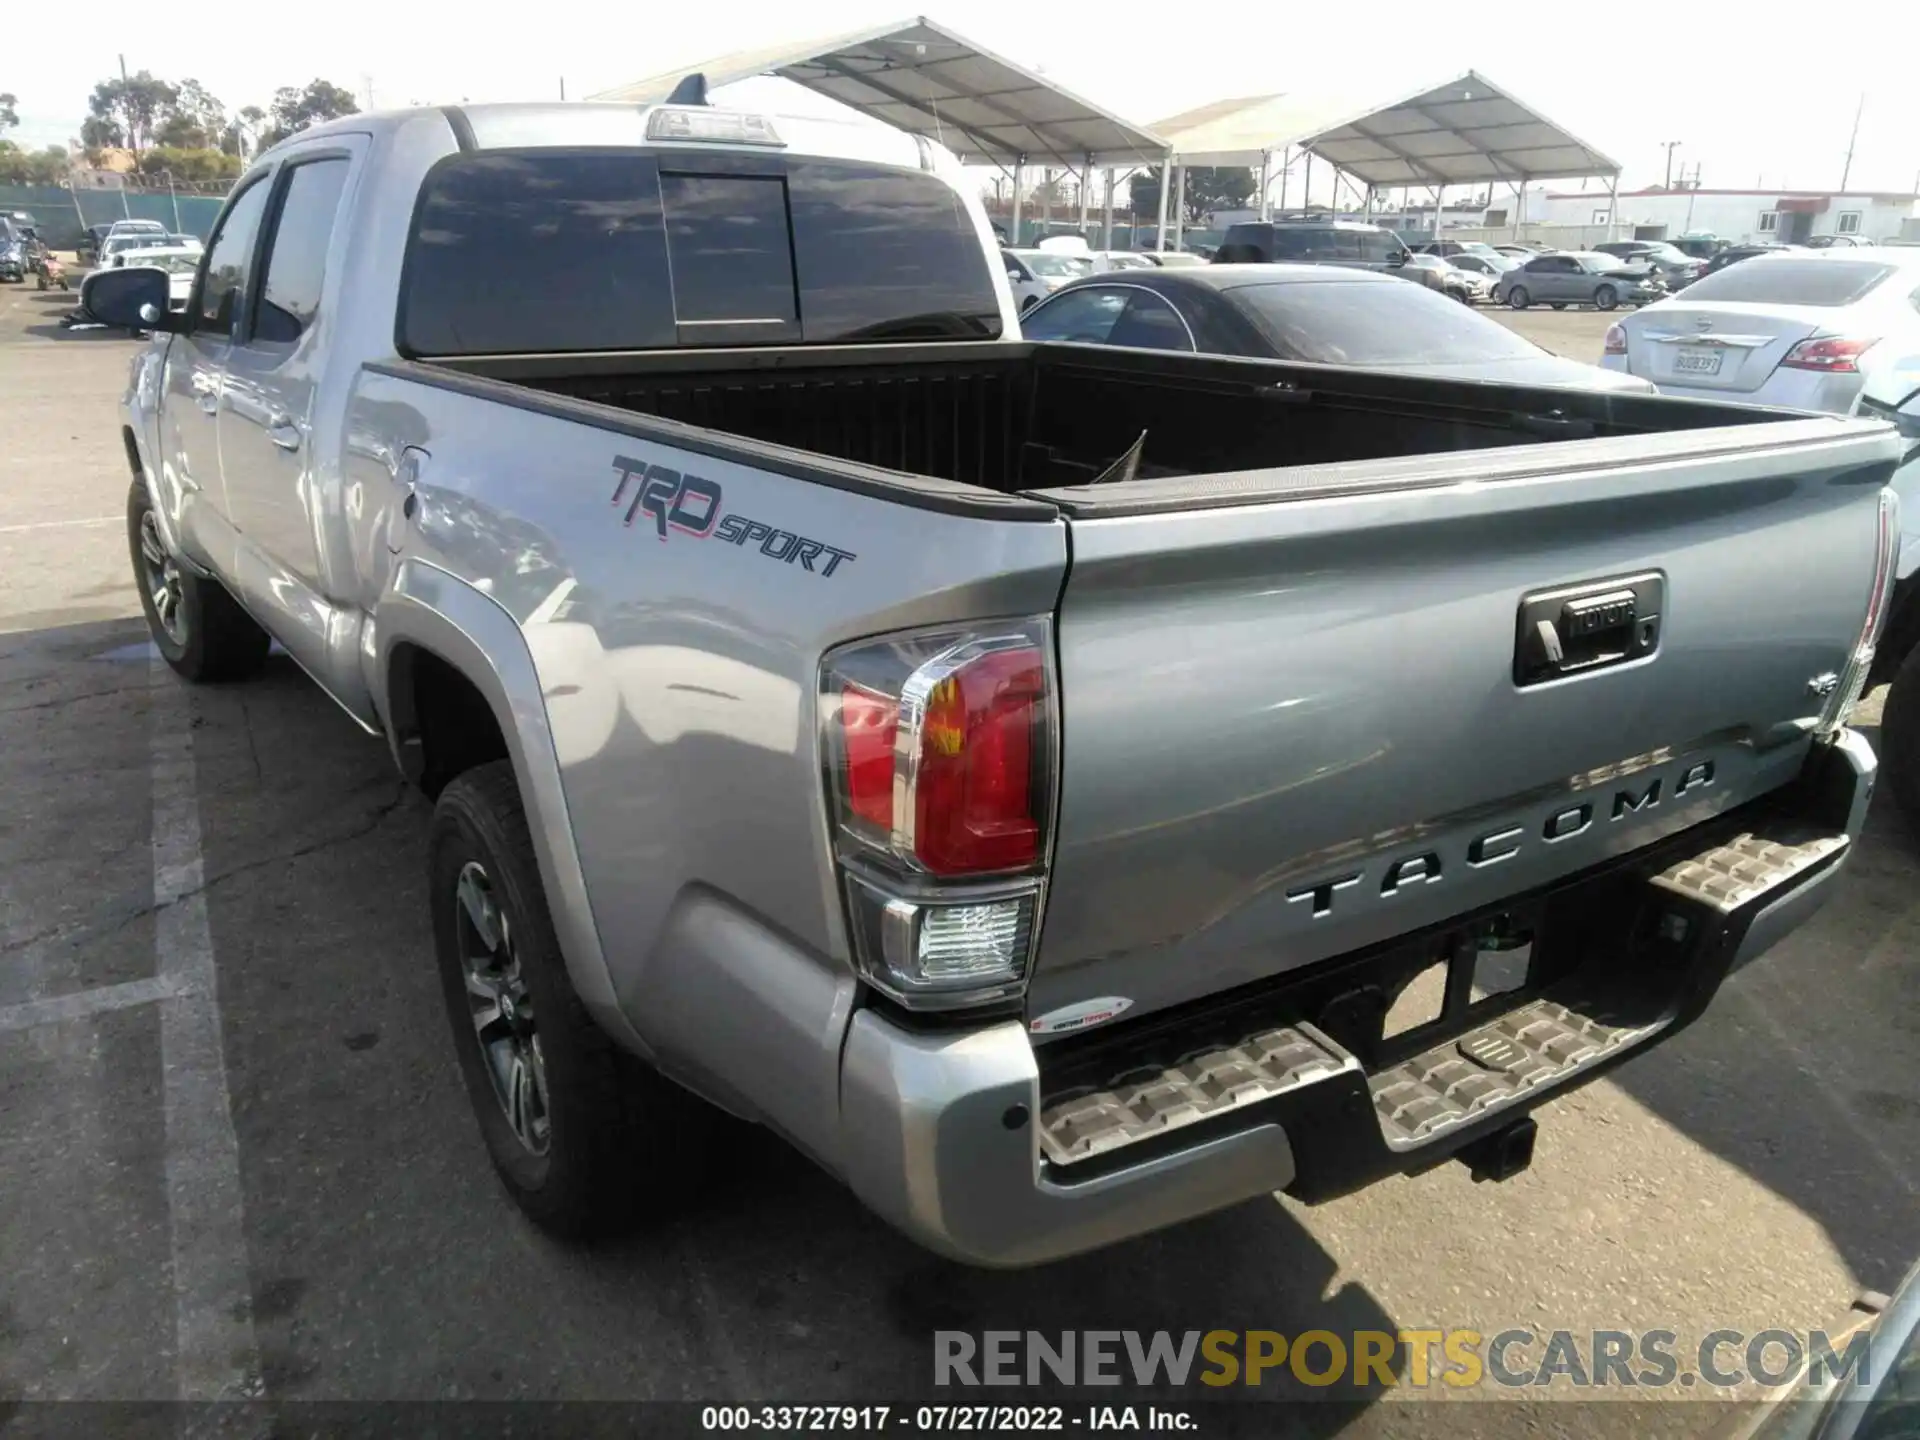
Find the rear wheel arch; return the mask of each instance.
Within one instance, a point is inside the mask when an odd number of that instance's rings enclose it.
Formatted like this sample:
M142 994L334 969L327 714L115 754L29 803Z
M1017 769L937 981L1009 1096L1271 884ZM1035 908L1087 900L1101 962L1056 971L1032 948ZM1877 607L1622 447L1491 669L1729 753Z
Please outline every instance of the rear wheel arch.
M386 690L389 718L396 755L405 776L432 799L460 774L496 760L516 761L492 698L461 667L425 645L405 640L395 643L387 662Z

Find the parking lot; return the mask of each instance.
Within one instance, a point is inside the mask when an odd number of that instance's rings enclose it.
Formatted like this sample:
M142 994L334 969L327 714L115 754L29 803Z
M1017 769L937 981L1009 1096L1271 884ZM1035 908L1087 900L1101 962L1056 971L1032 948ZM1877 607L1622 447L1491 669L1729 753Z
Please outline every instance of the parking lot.
M249 685L188 691L152 656L129 577L123 517L129 475L113 410L133 342L55 327L55 297L0 289L0 1012L0 1429L8 1400L165 1400L185 1390L295 1400L895 1400L928 1392L935 1329L1503 1329L1751 1331L1836 1326L1859 1290L1893 1288L1920 1243L1920 850L1883 804L1830 907L1732 984L1696 1028L1544 1111L1534 1168L1504 1185L1476 1185L1457 1164L1314 1209L1266 1199L1083 1259L1018 1274L963 1270L916 1249L770 1137L742 1135L715 1187L668 1225L614 1245L567 1250L526 1225L495 1184L459 1082L432 965L421 874L426 809L399 785L382 744L360 732L283 657ZM1549 310L1499 318L1570 358L1596 360L1607 316ZM1301 1432L1397 1433L1390 1403L1288 1420ZM1692 1434L1715 1421L1716 1406L1676 1403L1630 1428ZM1513 1405L1467 1430L1542 1425Z

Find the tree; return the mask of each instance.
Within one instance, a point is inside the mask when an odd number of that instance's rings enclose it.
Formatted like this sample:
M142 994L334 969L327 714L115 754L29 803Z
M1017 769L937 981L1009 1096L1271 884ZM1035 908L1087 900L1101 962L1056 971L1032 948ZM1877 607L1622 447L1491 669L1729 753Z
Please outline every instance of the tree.
M0 134L18 126L17 98L13 93L0 92Z
M155 178L162 178L170 174L175 183L194 183L236 178L241 173L242 163L238 157L213 148L201 147L190 148L158 146L143 153L138 163L140 174Z
M1210 211L1245 208L1258 188L1253 170L1246 167L1187 167L1184 193L1187 223L1200 223ZM1158 168L1135 174L1129 181L1129 208L1136 217L1158 216L1161 172Z
M89 100L89 120L83 124L82 140L90 146L120 146L138 153L155 142L157 128L173 113L180 93L175 87L143 70L128 79L111 78L96 85Z
M221 136L219 148L227 154L243 158L249 156L257 146L267 114L259 107L250 105L241 109L233 120L228 123Z
M49 185L57 183L66 175L70 167L70 160L64 148L52 145L39 152L22 151L10 141L0 139L0 183L31 185Z
M322 79L315 79L302 90L287 86L277 90L271 105L271 123L260 137L260 144L264 148L310 126L358 112L358 106L351 92Z
M187 79L178 86L155 134L156 143L180 148L207 149L217 145L227 125L225 106L196 80Z

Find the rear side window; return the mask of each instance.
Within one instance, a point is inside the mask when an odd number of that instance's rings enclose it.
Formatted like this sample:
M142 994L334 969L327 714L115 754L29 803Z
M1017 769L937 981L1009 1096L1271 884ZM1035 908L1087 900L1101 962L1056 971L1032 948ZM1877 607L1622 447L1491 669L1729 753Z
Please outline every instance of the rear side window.
M318 312L327 253L349 165L346 158L332 158L299 164L288 171L284 194L275 224L252 338L271 343L291 343L299 338Z
M1001 330L989 258L958 195L932 175L847 162L790 159L772 170L744 173L725 156L704 167L698 154L674 154L664 175L653 152L602 150L485 152L443 160L424 184L409 248L399 327L401 349L416 354L566 352L794 340L816 343L863 339L992 338Z
M1864 297L1894 271L1892 266L1865 261L1833 261L1817 259L1755 259L1704 276L1686 289L1687 299L1836 307L1852 304Z

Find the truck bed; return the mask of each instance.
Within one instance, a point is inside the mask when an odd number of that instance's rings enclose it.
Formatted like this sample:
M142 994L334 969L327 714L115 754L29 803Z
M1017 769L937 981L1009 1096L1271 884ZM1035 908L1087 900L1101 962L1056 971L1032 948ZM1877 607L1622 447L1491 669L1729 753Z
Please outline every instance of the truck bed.
M1521 387L1340 368L1059 344L943 345L482 358L433 363L435 368L511 382L519 388L786 447L823 457L1007 493L1082 487L1122 476L1122 458L1142 441L1131 479L1148 480L1305 467L1742 425L1782 418L1765 410L1568 389ZM1233 503L1234 488L1212 487L1213 503ZM1185 486L1181 504L1209 503Z

